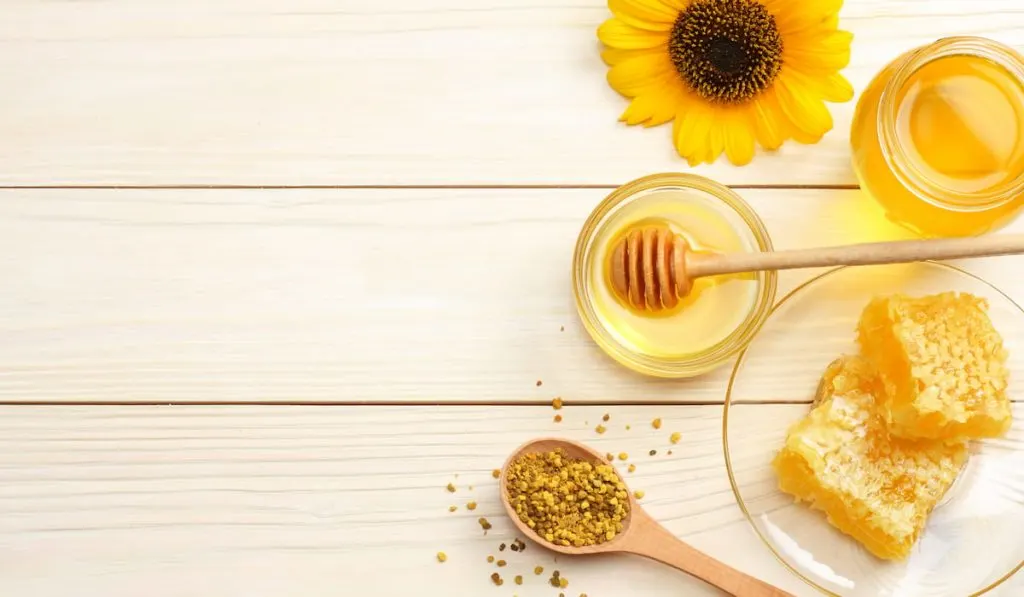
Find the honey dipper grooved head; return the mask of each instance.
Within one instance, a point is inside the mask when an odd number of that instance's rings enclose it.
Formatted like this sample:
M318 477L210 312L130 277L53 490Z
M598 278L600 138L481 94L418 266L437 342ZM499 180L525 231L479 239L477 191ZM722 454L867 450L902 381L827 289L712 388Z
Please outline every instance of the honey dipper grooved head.
M613 291L618 299L635 310L655 312L674 308L691 291L691 282L686 271L686 255L689 250L689 244L681 235L673 233L666 225L648 225L632 228L617 240L611 250L608 267Z

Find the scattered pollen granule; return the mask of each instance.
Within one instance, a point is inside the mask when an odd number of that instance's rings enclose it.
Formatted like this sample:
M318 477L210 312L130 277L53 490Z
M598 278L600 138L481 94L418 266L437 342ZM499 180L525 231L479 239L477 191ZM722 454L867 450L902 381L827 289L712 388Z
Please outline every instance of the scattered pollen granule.
M681 439L681 433L677 432L675 432L671 434L670 438L670 442L673 444L678 444Z
M602 425L599 424L595 429L596 433L600 434L604 434L606 431L606 427Z
M662 424L662 419L660 418L655 418L651 423L653 428L657 430L661 428Z
M562 409L563 405L563 401L561 397L557 397L552 400L552 405L553 409L558 410Z
M436 556L437 560L439 563L443 563L447 561L447 556L445 552L438 552Z

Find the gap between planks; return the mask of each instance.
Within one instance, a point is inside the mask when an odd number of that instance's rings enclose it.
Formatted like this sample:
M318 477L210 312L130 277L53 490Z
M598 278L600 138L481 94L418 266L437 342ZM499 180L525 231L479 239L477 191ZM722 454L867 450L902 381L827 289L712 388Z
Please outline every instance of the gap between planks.
M196 406L218 407L225 406L283 406L306 407L392 407L411 406L420 407L429 406L452 407L536 407L551 406L551 400L501 401L401 401L321 401L315 402L293 401L189 401L182 402L164 401L41 401L0 401L0 407L15 406L49 406L56 407L79 406L140 406L144 407L161 406L191 407ZM699 407L716 406L724 408L724 402L712 400L681 402L646 401L632 401L610 402L594 400L564 402L565 407ZM752 406L757 405L810 405L812 400L737 400L729 404L735 405ZM1010 404L1022 404L1024 400L1011 399Z
M352 407L438 406L449 407L530 407L551 406L552 400L531 400L518 401L460 401L456 400L438 401L412 401L408 400L386 401L255 401L186 401L182 402L164 401L63 401L46 400L26 401L0 401L0 407L11 406L53 406L57 407L78 406L177 406L185 407L200 406L241 406ZM632 401L610 402L595 400L565 401L565 407L587 406L604 407L621 407L634 406L641 407L716 406L724 408L724 402L712 400L680 402L662 401ZM810 404L811 400L744 400L731 402L738 405L777 405Z
M270 185L248 184L225 184L137 185L133 184L79 185L0 185L0 190L447 190L529 190L616 189L624 184L601 183L589 184L566 183L561 184L427 184L373 185ZM859 185L847 184L736 184L727 186L734 189L781 190L859 190Z

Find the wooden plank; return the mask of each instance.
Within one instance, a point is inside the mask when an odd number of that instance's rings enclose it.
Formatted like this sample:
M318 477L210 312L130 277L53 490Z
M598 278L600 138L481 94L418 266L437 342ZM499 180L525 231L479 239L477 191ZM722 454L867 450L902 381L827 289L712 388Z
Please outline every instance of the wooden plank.
M532 543L522 555L497 548L515 537L500 509L496 483L489 473L520 442L542 434L560 434L588 441L602 451L626 451L637 472L627 475L632 488L645 490L644 506L671 531L714 556L803 597L814 595L775 561L743 520L727 482L721 450L721 406L655 407L566 407L562 424L553 423L551 407L299 407L21 406L0 408L0 586L5 595L56 597L72 593L78 597L175 597L187 595L289 596L368 595L398 597L417 593L454 595L555 596L555 592L530 572L536 565L559 570L571 583L566 595L712 596L700 583L652 563L630 558L558 559ZM759 416L738 417L737 467L764 455L763 422L785 420L801 405L745 406ZM488 553L509 561L501 591L490 585ZM609 412L608 431L599 437L591 428ZM476 521L486 516L495 528L485 537ZM1024 587L1019 578L1000 595L1018 595ZM667 435L679 430L682 442L670 447ZM433 559L440 549L450 557L443 566ZM523 573L526 584L517 588L510 579ZM654 416L664 419L660 431L649 426ZM443 489L449 481L458 487L453 495ZM473 513L464 507L471 499L479 504Z
M607 86L595 31L609 13L602 1L528 2L524 0L295 0L291 2L212 0L111 0L85 3L6 0L0 6L0 181L1 185L224 184L268 185L551 184L616 184L653 171L686 169L671 147L668 127L642 131L616 122L626 102ZM858 92L884 64L908 49L948 35L983 35L1024 48L1024 15L1017 0L848 0L842 11L842 26L855 34L852 61L846 73ZM818 146L788 146L777 156L762 156L741 170L722 163L699 171L729 183L854 184L849 164L847 134L854 103L833 107L835 129Z
M230 402L549 401L555 396L588 401L699 402L722 401L729 368L686 382L653 382L614 364L593 344L579 323L570 289L571 254L581 223L606 190L397 190L0 190L0 339L0 401L57 401ZM872 203L855 191L747 190L742 193L762 215L779 249L898 237L902 232L880 219ZM1021 267L1024 257L970 262L968 266L1024 301L1024 280L1005 274ZM825 364L784 353L782 367L765 371L765 380L784 380L788 370L818 371ZM791 271L783 275L779 296L812 274ZM1024 220L1010 230L1024 232Z

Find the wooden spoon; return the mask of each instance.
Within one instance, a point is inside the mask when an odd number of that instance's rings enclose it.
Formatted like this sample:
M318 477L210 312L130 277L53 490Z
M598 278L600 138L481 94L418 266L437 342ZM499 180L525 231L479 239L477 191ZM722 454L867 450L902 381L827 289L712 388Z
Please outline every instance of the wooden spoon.
M637 310L655 312L675 307L690 291L695 278L733 273L829 266L882 264L1014 254L1024 253L1024 235L995 235L991 236L881 242L785 251L725 254L693 251L684 237L671 231L666 225L644 225L632 229L620 237L609 253L608 270L612 288L619 299Z
M581 547L567 547L548 542L520 520L508 498L507 483L509 466L523 454L549 452L560 448L570 457L595 462L606 462L601 454L578 442L555 438L543 438L528 442L516 449L503 466L500 480L502 501L509 516L520 532L539 544L565 555L586 555L602 553L631 553L661 562L696 577L737 597L793 597L790 593L780 590L724 564L683 542L649 516L638 504L633 494L629 494L630 512L622 531L612 540L598 545Z

